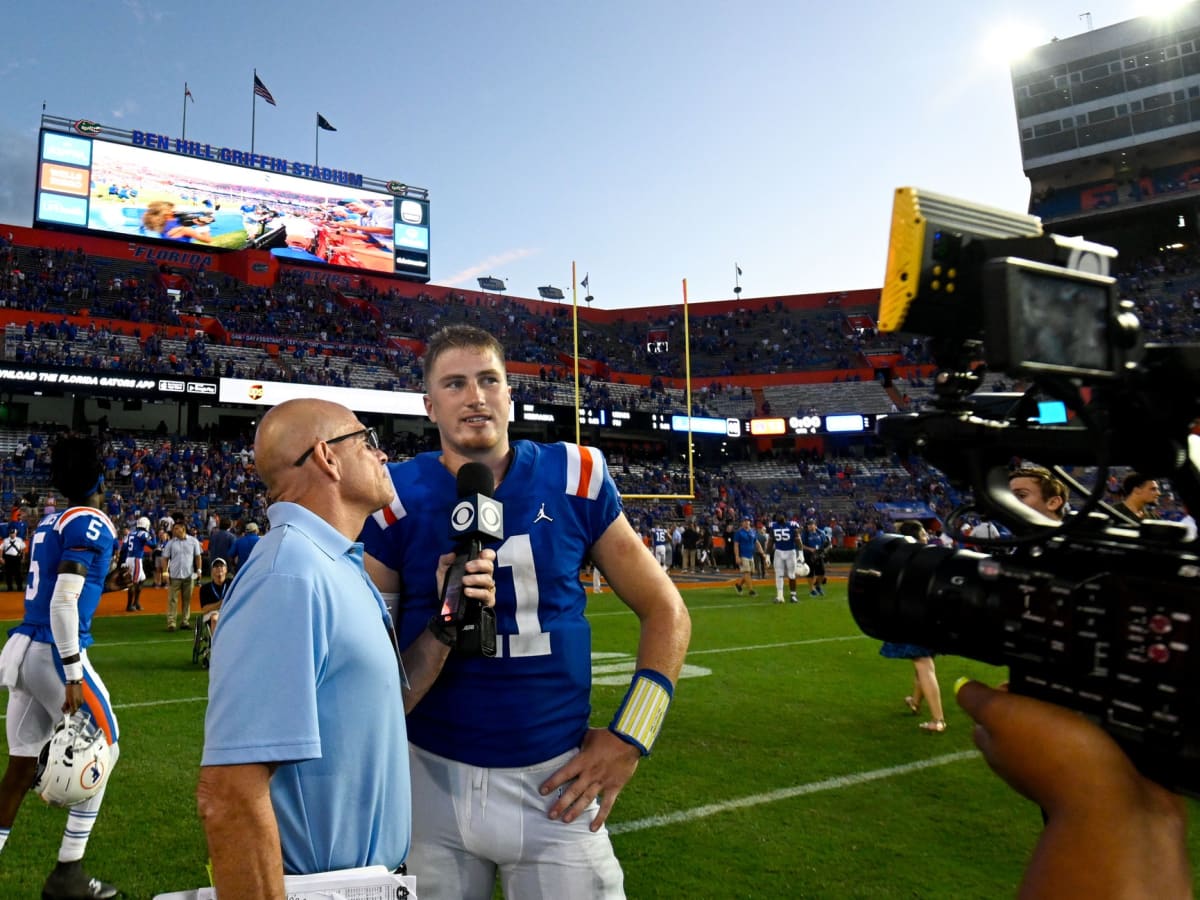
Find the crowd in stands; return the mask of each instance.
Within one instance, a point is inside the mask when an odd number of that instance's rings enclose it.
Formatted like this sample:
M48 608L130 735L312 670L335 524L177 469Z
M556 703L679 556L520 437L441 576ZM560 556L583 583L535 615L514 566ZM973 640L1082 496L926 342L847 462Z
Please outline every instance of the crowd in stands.
M422 340L447 323L468 322L489 330L505 344L511 360L538 364L540 374L512 379L517 402L573 403L573 320L567 305L540 311L501 295L406 297L366 285L348 289L285 271L272 289L251 287L218 272L188 271L183 290L167 291L154 267L92 259L78 251L17 247L0 236L0 307L62 315L61 320L10 326L5 336L4 359L127 371L301 381L329 385L368 384L385 389L420 389L420 360L400 339ZM651 495L627 503L634 520L679 521L690 517L717 533L736 528L742 515L767 521L779 512L836 526L842 538L868 536L887 525L876 503L920 502L941 518L963 500L938 474L918 459L827 459L785 450L771 474L756 478L737 462L697 468L692 502L666 496L691 493L687 474L676 463L638 456L620 443L605 449L622 493ZM748 303L734 311L689 317L695 414L717 406L744 416L773 412L748 388L725 381L739 374L861 367L871 353L893 352L903 361L929 363L925 342L906 335L880 335L862 324L870 311L844 309L835 295L823 310L792 310L782 302ZM185 508L198 528L214 514L238 521L263 518L266 497L248 456L250 439L206 441L203 435L171 436L112 434L106 447L110 513L121 520ZM607 377L584 377L582 405L589 408L684 412L682 393L666 388L663 377L682 375L682 309L659 309L604 325L581 321L580 354L610 368ZM1194 251L1122 262L1120 294L1136 304L1148 339L1190 340L1200 331L1200 260ZM38 483L45 456L45 433L33 432L0 465L3 501L11 506ZM200 331L169 339L166 329L191 315L214 316L246 353L235 355ZM917 377L894 394L899 408L919 408L926 400L930 384ZM83 309L128 323L123 333L93 324L83 330L66 317ZM407 436L389 451L393 458L406 458L423 449L419 438ZM668 353L647 353L646 338L652 332L676 350ZM620 372L654 374L647 386L625 384ZM803 408L772 411L784 415L809 412ZM261 348L275 343L275 356Z
M223 274L197 269L181 273L183 287L170 292L152 266L91 259L79 251L16 248L0 237L0 307L65 314L87 309L94 317L109 317L130 323L141 353L112 347L106 336L89 334L88 348L56 348L31 342L6 349L5 357L57 362L104 356L105 368L310 381L339 385L350 384L352 368L371 363L390 373L380 381L400 388L420 384L419 361L395 339L423 340L437 328L460 321L475 324L498 336L512 360L543 365L552 373L562 369L574 351L573 318L566 304L535 311L519 300L495 295L405 296L364 283L353 290L284 269L273 288L253 287ZM822 370L838 371L869 366L870 355L897 354L900 363L930 363L926 342L909 336L881 334L868 324L873 310L847 309L835 301L823 309L794 309L780 301L747 301L735 311L689 315L689 334L693 378L717 381L740 374ZM1194 251L1119 262L1121 295L1136 302L1147 335L1168 341L1194 338L1200 321L1200 260ZM616 372L683 377L682 307L638 312L607 325L580 319L580 355ZM236 341L275 342L281 348L275 368L247 372L228 359L223 363L206 350L204 337L189 342L185 358L161 353L154 339L161 327L177 325L188 315L213 316ZM651 332L674 350L666 353L647 352Z

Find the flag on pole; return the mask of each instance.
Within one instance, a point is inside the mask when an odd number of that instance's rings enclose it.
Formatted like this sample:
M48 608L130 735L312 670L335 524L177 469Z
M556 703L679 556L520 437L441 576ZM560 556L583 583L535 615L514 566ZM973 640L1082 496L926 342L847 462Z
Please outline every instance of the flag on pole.
M190 99L194 104L194 97L191 93L189 87L185 81L185 99Z
M272 105L277 105L271 93L259 77L255 73L254 78L254 94L261 97L267 102Z
M317 116L317 124L318 128L329 131L338 131L322 114L318 113Z
M736 272L739 277L743 275L743 273L739 266L735 265Z
M587 289L589 284L589 277L586 273L580 284L584 289Z

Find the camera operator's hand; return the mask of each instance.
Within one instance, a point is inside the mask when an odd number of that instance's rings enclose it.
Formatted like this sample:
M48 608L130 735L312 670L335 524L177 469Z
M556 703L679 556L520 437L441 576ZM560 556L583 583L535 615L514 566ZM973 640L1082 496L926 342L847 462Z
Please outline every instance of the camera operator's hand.
M976 722L974 740L992 769L1013 788L1042 807L1048 822L1027 868L1021 888L1020 897L1158 898L1192 897L1192 883L1186 844L1186 809L1183 799L1141 775L1110 736L1079 714L1048 703L992 689L971 680L955 692L958 703Z

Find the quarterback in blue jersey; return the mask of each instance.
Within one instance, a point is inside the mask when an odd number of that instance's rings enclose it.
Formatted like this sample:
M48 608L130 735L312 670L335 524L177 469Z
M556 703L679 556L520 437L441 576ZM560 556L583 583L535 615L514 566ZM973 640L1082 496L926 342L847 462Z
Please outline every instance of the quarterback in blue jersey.
M87 648L94 642L89 629L102 593L126 588L125 569L111 567L118 532L99 507L103 499L103 468L97 446L89 437L61 437L53 447L51 468L54 486L69 500L69 506L42 519L33 536L22 623L11 630L0 659L0 683L10 688L6 720L9 760L0 787L0 848L4 847L23 798L37 779L39 754L65 713L70 714L84 706L110 747L110 768L118 758L118 728L106 688L87 658ZM56 867L43 886L43 898L109 898L117 895L117 889L87 875L81 861L104 795L104 786L89 799L70 808Z
M450 326L431 337L425 357L426 411L439 430L441 449L390 467L396 498L366 522L363 534L368 569L385 595L396 595L401 645L412 688L406 695L415 810L409 872L417 876L422 898L491 898L498 873L505 896L526 898L623 897L623 877L604 824L617 797L657 735L684 659L691 623L679 593L629 524L602 455L595 449L569 444L509 443L507 431L511 401L502 348L492 335L470 326ZM456 474L467 461L491 468L504 511L504 540L495 547L497 653L491 659L449 653L455 638L435 626L440 605L430 562L454 547L448 523L457 500ZM609 728L589 728L591 674L590 633L579 571L590 554L615 591L642 621L636 668L628 693ZM441 663L418 676L416 661L433 657Z

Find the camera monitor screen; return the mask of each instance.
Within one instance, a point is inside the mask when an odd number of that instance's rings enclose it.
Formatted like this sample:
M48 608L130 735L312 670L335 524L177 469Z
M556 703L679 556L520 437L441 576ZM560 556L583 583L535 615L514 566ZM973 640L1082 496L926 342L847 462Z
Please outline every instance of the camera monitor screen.
M1108 372L1111 368L1108 338L1110 310L1110 292L1106 285L1022 271L1019 280L1019 298L1020 346L1024 348L1024 361L1030 365Z
M990 261L985 268L985 291L987 320L987 358L994 367L1008 372L1051 373L1084 377L1117 376L1119 352L1114 344L1114 317L1117 301L1114 279L1057 266L1009 257Z

